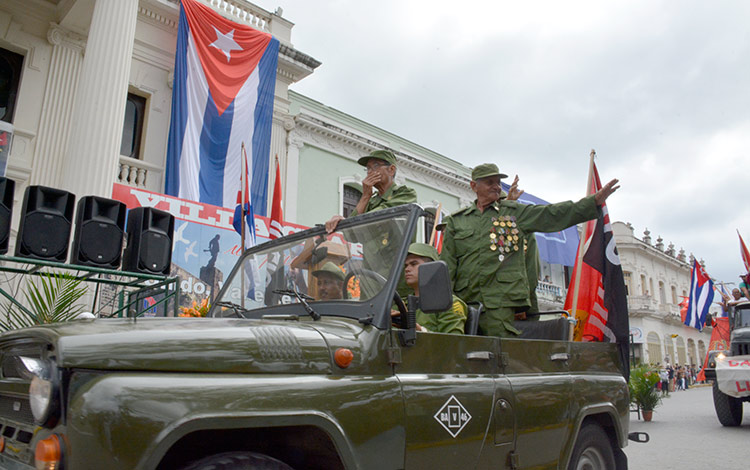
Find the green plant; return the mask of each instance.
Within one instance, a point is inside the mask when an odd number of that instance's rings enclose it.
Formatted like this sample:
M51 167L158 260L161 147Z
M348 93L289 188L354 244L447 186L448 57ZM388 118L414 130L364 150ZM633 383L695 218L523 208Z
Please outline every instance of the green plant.
M641 410L654 410L661 402L661 397L656 389L656 385L659 381L659 375L657 370L647 365L643 364L631 369L629 382L628 384L631 402L636 404Z
M76 318L83 311L84 305L74 305L86 294L87 288L81 285L81 281L68 274L43 273L38 276L38 283L29 278L26 284L25 295L26 303L25 310L12 303L5 304L5 318L0 318L0 329L6 331L35 325L68 321Z

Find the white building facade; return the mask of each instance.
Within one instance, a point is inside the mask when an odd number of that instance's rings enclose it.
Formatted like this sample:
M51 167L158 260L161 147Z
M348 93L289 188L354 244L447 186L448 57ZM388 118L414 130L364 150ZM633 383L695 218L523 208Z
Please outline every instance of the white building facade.
M645 363L664 363L701 366L709 344L712 328L708 325L702 332L682 324L679 305L689 293L690 285L691 265L682 248L678 254L671 243L666 249L660 236L653 245L649 231L645 230L643 238L637 238L631 225L615 221L612 225L624 274L628 295L628 303L633 350L636 358ZM716 304L710 309L713 314L721 313L720 307Z

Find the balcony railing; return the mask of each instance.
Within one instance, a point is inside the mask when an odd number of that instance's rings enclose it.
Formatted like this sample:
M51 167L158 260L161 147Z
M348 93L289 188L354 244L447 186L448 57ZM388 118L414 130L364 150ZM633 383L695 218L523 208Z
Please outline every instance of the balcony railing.
M119 165L115 180L119 183L153 191L159 191L162 185L162 178L164 171L162 167L139 160L123 156L119 156Z

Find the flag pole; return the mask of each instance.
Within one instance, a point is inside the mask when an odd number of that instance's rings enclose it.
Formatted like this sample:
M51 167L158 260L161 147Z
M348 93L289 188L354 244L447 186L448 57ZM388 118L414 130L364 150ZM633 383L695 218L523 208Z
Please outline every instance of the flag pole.
M433 245L436 236L437 228L439 217L438 217L441 213L442 203L439 203L435 213L435 217L429 243L431 245Z
M246 159L246 153L244 141L241 144L241 154L242 158L241 165L241 203L240 201L241 209L241 242L240 257L244 252L245 248L246 216L245 208L247 176ZM243 271L241 274L241 305L244 310L245 307L245 299L246 295L245 284L245 275Z
M571 306L571 315L578 320L577 311L578 301L579 297L580 281L584 251L586 240L586 225L584 225L583 235L579 240L579 244L577 252L577 256L574 275L575 276L573 300ZM593 167L596 154L593 148L590 153L590 160L586 191L585 193L587 197L591 189L591 185L593 176Z

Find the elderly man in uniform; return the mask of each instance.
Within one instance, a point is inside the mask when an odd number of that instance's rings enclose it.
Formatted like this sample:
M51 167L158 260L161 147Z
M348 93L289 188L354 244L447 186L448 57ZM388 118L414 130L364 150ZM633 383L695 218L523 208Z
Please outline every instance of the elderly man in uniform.
M313 271L312 274L316 279L317 291L317 300L333 300L342 299L343 284L345 277L344 272L337 266L330 261L325 263L318 269Z
M455 334L463 334L468 308L463 301L454 295L451 309L437 314L428 314L417 309L416 318L418 331L424 331ZM421 264L432 261L437 261L439 257L436 247L423 243L412 243L409 247L408 254L405 261L405 282L414 291L414 295L419 295L419 282L418 269Z
M359 159L358 163L366 168L367 175L362 182L362 195L351 216L368 213L374 211L416 202L416 192L408 186L395 184L396 166L396 156L389 150L376 150ZM335 231L339 221L344 218L338 214L327 221L325 225L328 233ZM377 189L376 195L373 189Z
M527 311L530 307L529 288L526 270L527 266L523 251L523 238L534 232L554 232L598 217L598 205L603 204L607 197L619 188L615 179L606 184L600 191L575 203L570 201L547 205L526 205L511 201L499 200L502 192L499 180L508 176L500 173L496 165L490 163L477 166L472 172L471 188L478 197L473 204L452 214L447 220L441 257L448 265L455 293L467 302L481 301L485 307L485 313L480 319L480 330L482 334L503 337L514 336L520 333L513 325L515 314Z

